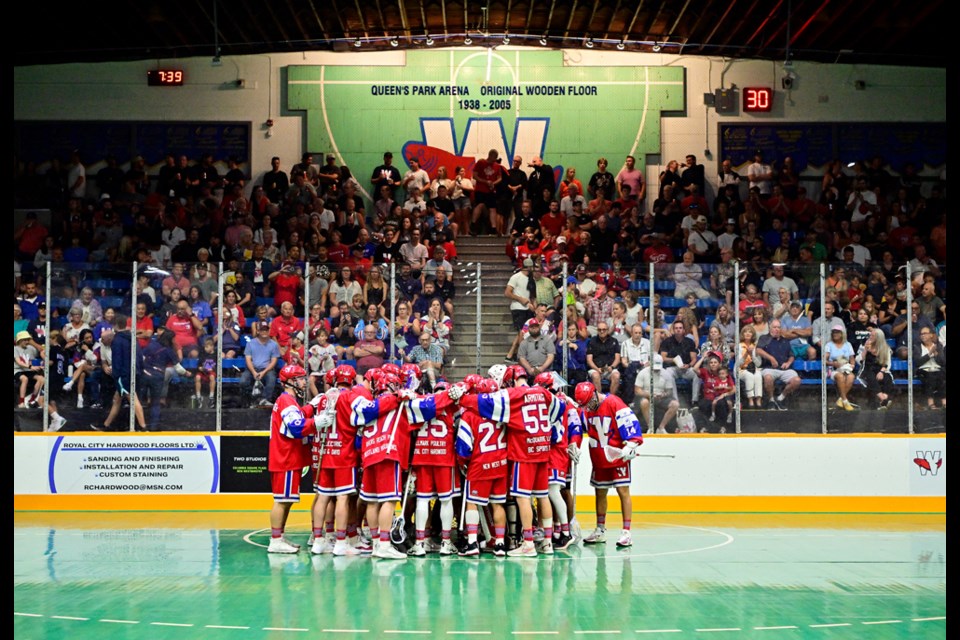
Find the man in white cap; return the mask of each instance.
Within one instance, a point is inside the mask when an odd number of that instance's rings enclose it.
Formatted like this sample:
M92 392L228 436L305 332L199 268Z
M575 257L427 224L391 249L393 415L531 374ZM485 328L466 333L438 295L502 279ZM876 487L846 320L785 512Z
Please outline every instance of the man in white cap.
M527 320L534 316L536 308L536 291L535 284L531 277L531 272L534 266L534 261L530 258L525 258L520 270L511 276L506 286L504 294L509 301L513 325L517 334L505 357L507 362L516 362L516 353L523 335L522 330Z
M635 396L639 403L639 408L648 430L652 428L650 410L652 400L656 414L660 419L656 431L657 435L666 433L666 427L675 416L679 407L676 386L672 377L663 375L663 357L659 354L654 354L652 366L643 368L637 376L635 384Z
M704 215L700 215L695 219L695 223L689 234L687 242L687 248L694 254L695 258L698 262L702 262L706 260L717 251L717 238L715 234L707 228L707 219Z

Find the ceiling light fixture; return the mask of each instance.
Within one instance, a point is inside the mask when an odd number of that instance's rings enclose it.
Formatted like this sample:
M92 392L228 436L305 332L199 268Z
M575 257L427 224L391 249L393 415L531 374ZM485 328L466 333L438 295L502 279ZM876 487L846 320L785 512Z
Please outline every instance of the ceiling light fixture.
M587 38L585 45L586 48L591 49L594 47L594 42L592 38Z
M391 47L397 47L399 46L399 42L397 38L395 37L391 38L389 42Z
M623 51L625 48L625 41L620 41L616 46L617 50Z
M433 38L429 35L428 34L424 43L428 46L433 46L435 42Z
M464 38L463 44L467 46L469 46L473 44L473 39L468 36Z
M359 48L362 46L362 42L360 38L356 38L354 42L354 47Z
M658 43L654 43L652 47L652 51L655 53L659 53L661 50L661 45Z
M543 46L547 46L548 42L548 39L546 33L544 36L540 38L539 43Z
M504 45L509 45L510 41L510 37L509 34L504 34L502 41Z

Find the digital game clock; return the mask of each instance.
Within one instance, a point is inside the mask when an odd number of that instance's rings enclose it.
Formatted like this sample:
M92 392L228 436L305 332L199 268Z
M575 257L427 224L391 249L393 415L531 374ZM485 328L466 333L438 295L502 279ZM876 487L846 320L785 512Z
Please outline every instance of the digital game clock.
M184 73L182 69L156 69L147 71L148 86L182 86L184 81Z

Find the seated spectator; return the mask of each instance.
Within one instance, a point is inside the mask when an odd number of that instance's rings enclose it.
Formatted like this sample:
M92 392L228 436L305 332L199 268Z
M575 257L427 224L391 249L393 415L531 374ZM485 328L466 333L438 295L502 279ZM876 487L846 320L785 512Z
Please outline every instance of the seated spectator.
M720 358L712 352L705 360L699 362L693 366L701 381L701 397L698 403L701 414L708 417L709 422L725 422L729 425L733 423L734 411L734 404L736 393L736 386L727 367L722 366ZM701 427L700 432L715 431L706 427ZM721 433L727 432L724 426L717 430Z
M241 313L238 308L233 310L225 307L222 312L223 320L222 325L221 348L224 358L236 358L243 350L243 341L242 337L244 333L243 324L237 314Z
M205 334L201 320L194 313L190 304L187 300L182 299L177 302L176 313L168 318L165 323L165 327L174 334L173 341L177 354L178 361L184 358L196 358L199 352L200 337Z
M62 333L65 343L64 347L67 352L71 353L79 344L82 332L91 328L87 323L83 321L83 310L79 307L71 307L68 313L68 321L62 328Z
M587 361L588 373L591 381L598 390L602 388L602 380L608 380L610 384L609 393L615 395L619 387L620 377L619 367L621 362L620 353L620 343L610 335L609 324L605 321L600 321L597 325L597 335L590 339L587 348Z
M422 332L426 333L431 336L434 342L440 346L445 356L449 349L452 329L452 320L443 311L442 301L438 298L433 298L430 302L427 312L424 316L420 318L421 322Z
M361 285L353 277L353 270L347 266L340 267L340 269L336 278L330 283L328 291L329 301L329 307L332 308L342 302L351 303L355 296L359 295L362 301L363 298Z
M286 351L290 344L292 337L299 333L303 330L302 320L294 315L294 307L292 303L288 302L283 302L280 306L280 315L274 318L270 325L270 335L277 343L282 353Z
M714 322L707 330L706 338L700 346L698 352L698 357L695 366L698 364L702 366L708 356L715 355L720 358L721 365L724 367L729 367L733 353L731 344L727 342L722 331L718 325Z
M442 268L446 271L448 275L453 275L453 268L450 262L445 259L446 251L443 246L434 246L432 258L425 263L421 273L421 280L424 282L435 277L437 269Z
M196 285L192 285L189 290L187 300L195 317L200 320L202 328L202 334L207 334L211 330L213 322L213 312L209 303L207 302L204 291Z
M44 367L39 364L34 364L34 360L39 359L39 351L31 344L32 338L28 332L20 330L15 336L14 355L14 378L19 390L19 403L17 407L21 409L32 408L39 405L39 399L45 380L43 375ZM27 394L32 382L32 393Z
M549 330L549 326L545 328L540 325L539 321L536 316L526 323L527 333L518 350L518 360L520 365L524 367L529 377L533 378L540 373L551 369L555 357L554 334Z
M412 229L410 240L400 247L400 255L402 260L411 266L412 273L416 276L424 269L428 260L428 249L421 241L421 231L418 229Z
M693 369L693 365L697 360L697 348L694 342L686 335L687 330L682 320L675 320L671 325L671 333L660 341L659 348L664 367L663 376L667 378L675 385L678 379L685 379L690 381L692 385L692 393L691 400L695 405L699 397L699 377Z
M741 325L753 323L753 310L758 307L767 308L766 302L760 296L759 288L751 283L745 287L745 294L738 304Z
M835 383L839 395L836 405L840 408L852 412L856 407L848 400L849 393L853 386L855 379L853 371L853 363L855 355L851 346L845 337L845 330L841 324L834 324L831 329L829 341L825 343L823 349L827 367L827 374Z
M403 359L406 362L418 365L429 383L429 388L433 388L438 380L442 375L444 355L439 344L434 343L430 335L426 333L421 333L417 343Z
M758 340L769 333L769 327L768 312L766 306L760 306L752 308L752 325L755 331L757 339Z
M255 339L249 341L245 347L244 354L246 368L242 373L240 383L241 388L245 395L250 398L251 407L261 406L266 407L271 406L273 402L272 398L276 384L276 366L281 354L278 343L270 337L270 324L262 321L255 324Z
M770 322L770 330L768 335L763 336L759 339L756 351L761 360L761 373L763 386L769 399L767 408L771 410L786 410L786 399L796 391L801 384L800 376L792 367L795 357L791 341L782 335L781 324L780 320L775 319ZM778 382L784 384L784 389L777 395L774 387Z
M435 278L433 281L434 289L442 301L445 312L452 317L454 313L453 299L454 299L456 290L454 284L445 268L438 267L435 274Z
M95 299L93 290L89 287L84 287L81 291L79 298L72 303L71 308L80 308L82 312L83 320L87 325L92 327L98 323L103 318L103 311L99 301Z
M878 327L870 330L869 336L862 346L856 358L860 366L858 377L866 387L876 407L881 410L886 410L890 402L890 397L893 392L894 384L891 368L891 352L883 333Z
M641 370L637 377L635 385L635 397L639 399L640 411L648 431L653 431L657 434L666 434L668 425L675 417L679 408L676 385L673 377L666 374L664 370L664 359L660 354L654 353L651 365ZM655 430L652 425L651 418L651 405L660 419Z
M730 305L726 304L721 304L718 308L712 324L719 327L727 343L731 348L736 341L737 333L736 324L732 310Z
M922 388L922 393L926 400L926 408L932 410L937 408L936 402L938 398L942 409L946 410L946 346L938 340L937 332L928 327L924 327L919 332L920 339L918 343L914 343L914 350L913 361L916 373L921 382Z
M362 337L357 340L352 349L352 359L357 360L356 368L358 375L362 375L371 369L378 368L383 365L386 352L386 348L384 342L377 338L377 327L373 324L366 324L362 333Z
M630 334L628 338L621 342L620 350L621 356L621 364L624 368L623 379L623 401L629 405L633 400L636 378L641 369L650 363L651 349L650 341L643 334L642 324L636 323L630 326Z
M745 392L748 402L747 406L752 409L762 408L763 381L760 369L761 365L760 358L757 352L757 331L752 325L744 325L741 329L738 356L738 380L744 383Z
M699 215L696 219L688 239L687 249L694 254L695 261L700 263L711 262L715 262L719 255L719 250L716 235L707 228L707 218L703 215Z
M401 300L397 305L394 321L394 330L391 345L393 358L404 358L407 353L418 344L421 333L421 327L420 320L413 316L411 303Z
M364 337L366 327L371 326L374 328L374 335L376 339L386 342L389 338L390 333L388 323L381 315L379 306L374 304L368 304L362 317L356 321L355 336L358 341Z
M586 360L587 350L587 339L579 333L576 324L570 323L567 328L567 338L556 340L556 353L554 363L554 370L561 373L563 372L564 347L567 351L567 379L569 384L573 385L588 380L588 369Z

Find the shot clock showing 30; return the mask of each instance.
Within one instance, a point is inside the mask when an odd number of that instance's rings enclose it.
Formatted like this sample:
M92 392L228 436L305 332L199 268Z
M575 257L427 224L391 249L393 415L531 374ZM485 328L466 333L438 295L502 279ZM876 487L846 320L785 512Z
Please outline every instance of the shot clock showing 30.
M742 109L744 113L766 113L772 111L773 101L773 90L768 87L747 87L742 90L743 102Z
M156 69L147 71L148 86L182 86L184 81L184 73L182 69Z

